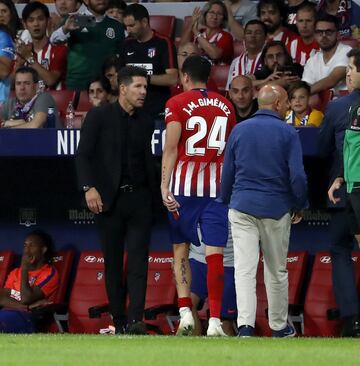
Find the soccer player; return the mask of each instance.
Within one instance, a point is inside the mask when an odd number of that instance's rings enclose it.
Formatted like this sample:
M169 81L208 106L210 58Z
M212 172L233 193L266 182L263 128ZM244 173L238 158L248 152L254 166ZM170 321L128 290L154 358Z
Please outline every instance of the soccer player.
M197 55L186 58L181 70L181 79L185 92L172 98L167 102L165 111L166 133L166 141L163 153L161 191L164 204L170 212L169 216L174 253L174 273L178 294L178 304L181 318L177 334L190 335L194 327L194 321L191 311L192 305L190 295L191 273L189 265L189 242L198 245L204 242L208 269L207 280L210 314L209 326L207 332L207 336L226 336L221 327L220 317L221 303L224 284L223 249L227 242L228 230L227 209L224 204L218 201L220 179L224 149L230 132L236 122L233 104L219 94L207 90L206 85L211 69L210 63L203 57ZM198 223L200 227L201 239L197 236Z

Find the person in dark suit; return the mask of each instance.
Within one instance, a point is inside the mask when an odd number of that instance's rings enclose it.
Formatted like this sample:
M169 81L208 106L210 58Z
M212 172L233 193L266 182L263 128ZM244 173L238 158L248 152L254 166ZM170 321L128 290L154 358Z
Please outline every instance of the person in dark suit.
M151 123L140 110L145 101L147 85L147 75L144 69L132 66L126 66L119 71L119 98L117 102L92 109L88 112L81 130L81 138L75 159L79 187L84 193L87 206L95 215L104 256L106 285L110 310L117 333L125 333L142 334L146 332L145 324L142 322L147 282L148 254L152 222L152 197L156 196L159 187L156 183L155 170L151 148ZM125 241L127 250L127 274L123 275L123 260ZM125 310L127 291L130 299L127 316Z
M336 206L329 201L328 205L332 212L332 216L330 230L330 236L331 240L330 247L333 269L332 275L333 279L333 285L336 302L339 308L341 318L343 318L344 323L341 335L346 337L351 336L356 336L360 331L358 316L359 310L359 300L356 287L355 275L351 252L354 248L354 240L351 231L350 222L346 208L346 190L344 185L337 192L337 197L340 199ZM332 165L330 171L330 184L334 182L338 175L341 168L343 156L343 146L345 131L348 125L349 117L349 109L352 105L360 100L360 89L356 89L348 95L330 102L326 108L325 115L321 128L319 138L319 154L322 158L332 157Z

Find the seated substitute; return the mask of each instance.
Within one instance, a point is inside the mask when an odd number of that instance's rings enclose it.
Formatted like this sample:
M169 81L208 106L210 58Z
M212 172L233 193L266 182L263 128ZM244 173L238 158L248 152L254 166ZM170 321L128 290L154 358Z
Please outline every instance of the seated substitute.
M55 267L51 264L53 255L53 242L50 235L40 230L35 230L27 235L24 242L24 246L21 263L20 267L13 270L8 276L4 288L0 289L0 333L31 333L35 331L35 323L32 314L29 309L51 301L57 290L59 282L59 277Z
M54 113L56 117L56 126L59 126L58 115L56 104L52 96L45 92L39 92L37 87L38 79L38 74L35 69L27 66L22 66L15 73L15 97L9 99L4 103L2 113L2 127L9 128L41 128L46 126L49 108L54 109Z
M312 108L309 104L310 94L311 88L306 82L302 81L298 81L291 84L288 90L289 99L290 103L290 109L287 113L285 120L287 123L293 125L297 127L319 127L323 121L324 115L321 111Z
M189 257L190 267L192 275L191 288L192 310L195 323L195 327L193 333L194 336L198 336L202 335L202 329L200 320L197 311L200 303L205 301L208 296L207 281L207 265L205 251L205 244L202 243L200 247L193 244L190 245ZM237 317L237 311L235 287L234 272L234 261L233 244L230 227L227 245L224 249L224 255L223 259L224 269L224 287L222 299L221 316L221 325L224 332L229 336L235 336L235 325L234 321Z

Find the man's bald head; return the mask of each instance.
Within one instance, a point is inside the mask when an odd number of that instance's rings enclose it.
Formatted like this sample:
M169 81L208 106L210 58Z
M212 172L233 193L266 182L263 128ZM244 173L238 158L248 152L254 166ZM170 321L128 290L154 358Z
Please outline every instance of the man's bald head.
M244 113L245 115L249 112L249 108L251 108L253 101L254 95L253 91L252 80L246 76L240 75L231 80L229 91L229 96L231 100L234 104L239 114Z
M280 116L284 118L286 113L289 108L289 104L287 92L280 86L265 85L265 86L261 88L258 94L259 109L267 109L271 110L280 114Z

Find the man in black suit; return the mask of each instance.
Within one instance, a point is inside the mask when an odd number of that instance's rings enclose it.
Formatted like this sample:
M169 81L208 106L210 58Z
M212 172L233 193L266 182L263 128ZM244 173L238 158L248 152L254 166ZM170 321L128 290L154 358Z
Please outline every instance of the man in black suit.
M346 207L346 190L344 185L337 192L338 202L335 206L331 201L327 202L332 212L332 217L330 229L330 247L333 269L332 275L335 298L340 312L340 317L344 320L341 335L345 337L351 337L360 335L359 308L359 297L356 286L355 273L354 264L352 260L352 252L354 249L354 242L348 213ZM343 148L345 132L349 122L349 108L360 100L360 89L355 89L348 95L330 102L326 108L325 115L321 128L319 138L319 155L324 158L328 157L332 157L332 164L330 174L330 184L333 184L340 172L343 158Z
M91 109L85 119L81 132L81 138L76 157L76 166L79 186L84 193L88 209L96 214L96 221L99 232L105 264L106 287L110 309L117 333L125 333L142 334L146 332L145 326L142 322L147 281L148 251L150 240L152 217L152 199L160 189L156 186L155 171L151 149L151 124L139 109L143 106L146 97L147 79L146 70L138 67L128 66L121 69L118 74L119 86L119 98L117 102ZM123 258L125 241L128 254L126 275L123 274ZM125 310L127 291L130 299L127 316Z

